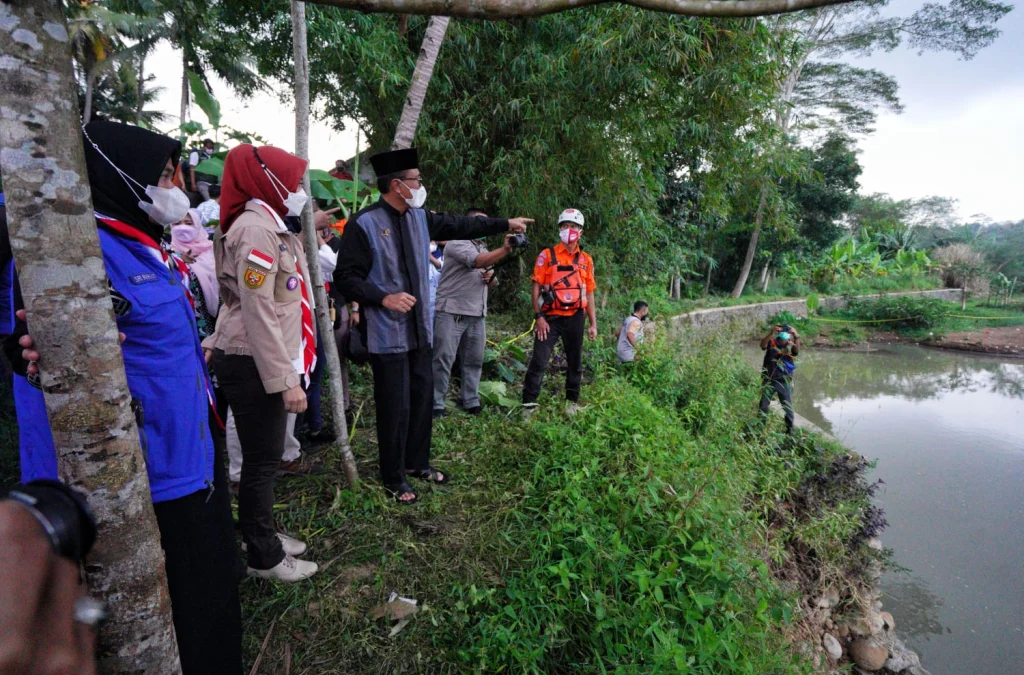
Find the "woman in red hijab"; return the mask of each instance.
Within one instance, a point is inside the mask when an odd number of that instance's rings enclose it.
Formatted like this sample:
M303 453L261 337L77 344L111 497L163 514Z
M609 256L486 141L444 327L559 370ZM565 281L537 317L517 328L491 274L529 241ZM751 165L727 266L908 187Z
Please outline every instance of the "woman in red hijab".
M226 157L222 184L220 233L214 246L222 305L214 334L202 344L212 352L213 367L234 417L243 457L239 494L239 523L247 550L250 574L292 582L307 578L317 571L316 563L298 559L307 549L303 542L276 532L272 509L274 502L273 482L281 463L286 436L296 414L306 410L305 387L315 363L316 335L313 320L313 301L302 243L284 224L283 218L300 214L308 198L299 185L308 163L278 148L245 144L234 148Z

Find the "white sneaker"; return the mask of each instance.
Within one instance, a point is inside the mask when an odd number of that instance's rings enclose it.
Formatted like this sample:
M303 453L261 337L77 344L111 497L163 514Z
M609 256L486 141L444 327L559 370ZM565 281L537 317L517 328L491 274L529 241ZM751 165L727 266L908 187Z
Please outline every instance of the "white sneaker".
M275 534L282 544L282 548L287 555L295 556L299 556L305 553L308 548L304 542L280 533ZM241 548L243 552L247 552L247 544L243 541Z
M309 578L318 571L317 563L297 559L287 553L285 557L277 566L267 570L258 570L248 567L248 574L267 579L275 579L286 582L296 582Z
M571 401L566 404L565 409L565 414L570 417L575 416L579 412L580 408L576 402Z
M530 404L523 404L522 411L522 417L524 421L530 420L537 410L539 406L535 402Z

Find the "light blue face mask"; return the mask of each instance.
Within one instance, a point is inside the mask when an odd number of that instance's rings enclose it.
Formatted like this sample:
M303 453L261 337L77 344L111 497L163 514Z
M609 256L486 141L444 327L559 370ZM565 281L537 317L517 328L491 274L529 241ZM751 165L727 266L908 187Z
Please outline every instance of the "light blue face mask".
M790 333L786 332L782 332L777 335L778 340L784 341L788 342L791 338L791 337Z

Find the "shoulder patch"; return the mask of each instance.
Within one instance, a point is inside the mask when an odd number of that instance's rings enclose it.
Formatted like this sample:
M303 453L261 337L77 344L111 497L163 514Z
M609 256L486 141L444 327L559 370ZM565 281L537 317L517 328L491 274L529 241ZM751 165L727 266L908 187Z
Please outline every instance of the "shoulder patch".
M547 262L547 251L545 248L539 255L536 260L535 266L544 266Z
M266 253L256 248L251 248L246 260L252 263L267 270L270 270L275 260L273 256Z
M256 289L261 287L264 282L267 274L262 270L250 265L247 268L244 275L244 281L246 286L251 289Z

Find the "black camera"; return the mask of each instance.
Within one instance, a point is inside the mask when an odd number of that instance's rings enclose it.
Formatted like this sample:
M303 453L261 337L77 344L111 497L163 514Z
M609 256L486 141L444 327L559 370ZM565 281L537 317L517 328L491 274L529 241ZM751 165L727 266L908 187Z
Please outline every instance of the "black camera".
M792 327L788 324L782 324L781 326L782 332L792 333Z
M555 301L555 294L550 286L542 286L540 290L539 296L541 300L544 305L553 305Z
M509 246L513 249L520 249L526 247L529 243L528 239L525 234L518 233L513 235L509 239Z

